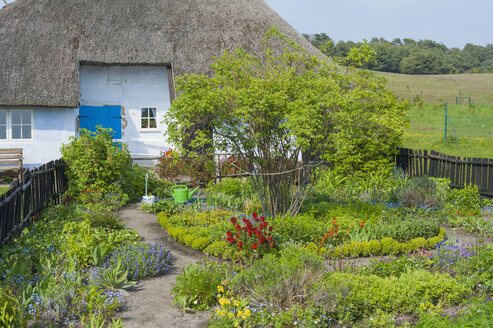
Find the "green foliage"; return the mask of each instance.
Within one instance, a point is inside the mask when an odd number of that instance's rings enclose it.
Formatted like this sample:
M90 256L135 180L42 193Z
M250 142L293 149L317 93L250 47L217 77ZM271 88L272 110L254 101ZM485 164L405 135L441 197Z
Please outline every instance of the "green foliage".
M109 194L121 194L125 187L125 182L124 177L131 169L131 159L125 144L120 147L114 143L113 144L111 130L99 127L95 133L81 128L78 138L70 137L70 143L63 145L61 149L62 157L68 165L67 173L70 187L69 192L71 196L78 197L84 191L91 189L104 195Z
M448 316L437 315L432 312L424 312L420 314L420 320L416 323L416 327L421 328L448 328L477 327L490 327L493 323L493 302L485 300L483 297L473 299L472 305L470 306L458 316L455 319Z
M148 183L148 194L156 196L160 198L168 198L172 197L170 192L170 188L172 185L172 183L168 181L156 178L155 173L144 169L136 165L134 165L131 169L125 172L125 182L124 191L129 194L131 200L140 200L143 195L145 195L145 187L146 173L148 177L147 185Z
M361 269L360 273L368 275L375 275L381 277L389 277L391 276L398 277L407 272L422 268L424 267L424 262L419 260L419 258L415 258L404 256L400 256L389 261L387 260L372 260L371 264Z
M433 274L423 270L416 270L411 272L402 274L398 277L383 278L376 276L366 276L349 273L336 273L328 274L324 280L325 284L323 288L327 290L339 290L339 300L338 307L349 308L349 312L354 319L379 309L388 313L396 312L405 313L411 313L419 307L420 303L427 302L433 304L454 305L459 303L470 291L447 274ZM345 316L348 314L342 311L337 314Z
M469 185L462 189L450 189L447 195L448 202L455 206L457 210L465 214L471 212L476 213L480 213L481 198L476 185Z
M0 286L0 327L17 327L24 326L25 320L22 311L23 310L19 301L12 293L9 289L5 289Z
M406 242L412 239L421 237L427 239L438 235L440 231L440 224L438 220L434 219L405 218L403 219L391 222L383 222L373 227L373 232L376 238L379 239L386 237L390 237L400 242Z
M402 185L390 191L387 196L387 201L391 203L400 203L407 207L417 207L436 208L443 204L443 192L439 193L438 191L437 182L433 179L426 176L421 177L414 177L408 180Z
M163 212L168 213L166 214L172 215L180 211L181 209L181 205L176 203L172 200L167 199L163 199L151 204L147 204L145 203L140 206L140 208L148 213L159 214L157 213Z
M351 53L351 48L369 46L374 52L375 60L365 61L364 67L377 71L412 74L453 74L469 72L475 73L482 72L492 72L493 47L491 45L483 46L468 44L461 50L456 48L448 48L442 44L429 40L395 39L389 42L383 38L372 38L368 45L366 42L340 41L335 43L325 33L315 34L313 38L308 38L311 43L327 55L344 64L352 64L352 62L342 60Z
M272 223L275 227L274 238L282 242L286 242L291 240L297 242L309 242L324 235L328 230L328 224L322 221L316 219L312 216L308 214L302 214L295 216L288 216L275 218Z
M185 268L180 276L177 277L176 284L171 291L174 296L173 304L185 309L207 310L216 304L217 286L221 285L222 280L226 278L228 272L227 267L211 261L209 262L205 261L198 264L192 264Z
M265 35L263 56L250 55L240 48L232 52L224 52L211 67L214 74L210 77L199 75L187 75L177 79L177 89L182 94L173 104L166 117L168 139L180 148L188 141L189 148L202 149L206 147L223 151L232 151L247 161L247 169L261 174L251 177L265 212L274 216L285 213L296 214L306 193L313 166L304 166L304 174L263 175L267 173L296 170L299 153L308 154L304 164L316 164L312 160L319 158L332 162L339 170L347 172L370 172L389 165L389 159L403 132L406 104L399 101L395 95L385 89L385 81L367 71L355 70L342 70L332 62L311 55L273 28ZM268 47L274 43L283 43L285 50L277 54ZM351 58L362 59L355 50Z
M286 248L280 251L279 256L272 254L268 254L253 264L249 268L238 273L231 281L231 287L238 292L246 292L253 291L259 301L266 303L272 303L284 306L289 305L297 301L302 303L304 299L308 299L311 293L310 286L320 278L323 270L322 261L322 257L295 246Z

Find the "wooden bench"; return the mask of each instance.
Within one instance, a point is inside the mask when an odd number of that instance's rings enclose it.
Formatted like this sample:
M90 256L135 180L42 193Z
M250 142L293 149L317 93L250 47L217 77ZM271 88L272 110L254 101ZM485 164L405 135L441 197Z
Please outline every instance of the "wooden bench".
M19 180L21 180L22 176L23 154L23 148L11 148L9 149L0 149L0 172L11 171L17 171Z

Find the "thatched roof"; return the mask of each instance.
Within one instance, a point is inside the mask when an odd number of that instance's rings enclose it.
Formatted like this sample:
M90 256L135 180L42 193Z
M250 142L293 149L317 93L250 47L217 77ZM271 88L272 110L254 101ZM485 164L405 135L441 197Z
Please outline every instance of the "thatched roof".
M77 107L79 102L79 66L81 62L115 64L172 64L175 74L190 73L206 73L212 57L221 55L223 49L232 50L240 46L251 52L258 52L263 34L272 26L277 26L280 31L313 53L318 51L262 0L40 0L17 0L0 9L0 105L24 105Z

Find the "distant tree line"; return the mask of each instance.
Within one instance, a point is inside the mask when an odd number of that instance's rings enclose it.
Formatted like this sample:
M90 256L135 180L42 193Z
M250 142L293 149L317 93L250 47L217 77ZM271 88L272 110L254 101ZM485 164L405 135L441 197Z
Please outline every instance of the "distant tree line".
M458 48L449 48L442 44L431 40L422 40L416 41L409 38L397 38L389 42L383 38L373 38L368 44L376 52L374 61L364 64L363 68L379 71L408 74L439 74L476 73L493 72L493 44L482 46L475 45L468 43L462 50ZM361 46L363 42L343 41L334 42L326 33L311 35L303 34L310 42L328 56L336 60L347 56L351 48Z

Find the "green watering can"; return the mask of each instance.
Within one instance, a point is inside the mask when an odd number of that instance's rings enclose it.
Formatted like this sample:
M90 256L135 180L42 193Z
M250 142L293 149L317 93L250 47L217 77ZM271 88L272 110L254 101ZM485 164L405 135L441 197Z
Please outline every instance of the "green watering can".
M192 190L189 190L188 186L184 185L176 185L172 187L171 188L171 193L176 203L184 203L188 201L190 199L200 186L199 186Z

